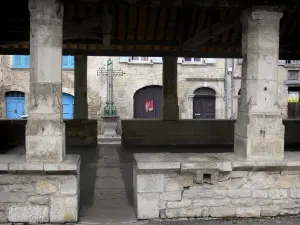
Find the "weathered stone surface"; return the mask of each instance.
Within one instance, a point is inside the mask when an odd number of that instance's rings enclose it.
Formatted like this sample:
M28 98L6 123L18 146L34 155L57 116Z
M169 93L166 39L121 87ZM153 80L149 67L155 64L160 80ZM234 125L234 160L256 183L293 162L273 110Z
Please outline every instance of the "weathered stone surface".
M287 189L271 189L269 192L269 197L272 199L281 199L286 198L288 197L288 193Z
M67 196L61 197L51 196L50 213L50 222L58 222L56 223L65 222L77 222L78 218L78 196L76 195L74 196Z
M230 199L208 199L202 198L204 199L200 199L194 200L193 205L193 206L197 208L198 207L202 207L219 206L224 206L229 204L230 203Z
M142 193L159 192L163 192L164 188L164 186L163 182L164 176L161 174L138 174L137 177L137 192Z
M0 212L2 212L6 210L6 204L5 203L1 203L0 201Z
M157 193L137 193L137 218L140 219L145 219L158 218L159 216L159 194Z
M182 191L174 191L172 192L164 192L160 194L160 199L166 200L169 201L178 201L182 199Z
M19 222L38 223L44 223L49 221L49 207L47 206L27 205L23 204L25 205L15 205L9 206L8 211L8 220L11 222Z
M62 181L60 189L61 194L66 195L74 195L78 194L78 182L75 176L72 176L74 177L68 179L64 181Z
M28 202L32 204L41 205L45 205L49 203L49 197L47 196L40 196L36 195L34 196L29 196L27 199Z
M300 198L300 189L293 188L293 190L292 188L289 192L291 193L289 193L291 198Z
M213 217L235 217L236 213L236 212L235 208L231 207L213 207L211 208L210 209L210 216Z
M248 189L239 189L237 190L229 190L229 197L234 198L246 198L251 196L252 195L252 191Z
M265 206L261 207L261 216L264 216L271 217L279 215L281 211L280 207L277 205L268 205L270 206Z
M8 217L6 212L0 212L0 223L4 223L8 221Z
M57 181L49 180L41 180L43 181L38 181L36 185L36 193L39 194L44 195L54 193L58 191L58 183Z
M192 201L190 200L180 200L182 201L168 202L167 201L167 206L165 207L170 208L184 208L188 207L192 205Z
M28 195L28 193L16 192L15 193L9 192L0 192L0 201L6 203L23 203L25 202Z
M236 216L239 217L260 217L260 208L258 207L245 207L241 208L237 208L236 211Z
M269 194L267 190L253 190L253 198L265 199L268 198Z
M165 191L179 191L183 190L183 186L177 182L175 181L169 181L171 182L167 182L167 184L165 186Z
M35 189L34 184L26 184L20 185L22 184L17 184L13 185L9 185L8 188L10 192L21 192L30 193L34 192Z

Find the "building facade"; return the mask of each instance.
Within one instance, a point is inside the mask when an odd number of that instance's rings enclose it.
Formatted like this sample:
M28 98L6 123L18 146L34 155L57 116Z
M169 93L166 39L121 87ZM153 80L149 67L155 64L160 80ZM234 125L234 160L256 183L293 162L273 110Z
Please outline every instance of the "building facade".
M234 66L231 59L226 59L204 58L178 58L178 95L179 115L181 119L206 118L217 119L236 118L241 80L241 68L242 60L234 59ZM138 118L159 118L161 109L162 87L162 57L111 57L114 70L120 70L125 73L114 77L114 102L120 117L125 119ZM29 56L19 56L0 56L1 62L0 69L1 84L0 101L0 119L14 119L26 114L29 88L29 76L30 60ZM88 57L87 81L88 87L87 91L89 114L89 118L98 119L102 113L106 103L107 81L106 76L99 76L98 69L105 68L109 57ZM278 92L279 96L278 100L284 117L288 115L288 86L291 91L295 91L300 84L298 73L300 68L298 62L288 61L280 64L279 68L279 75L280 83ZM74 56L63 56L63 92L62 99L65 119L72 119L74 112ZM298 112L297 104L292 104L289 108L291 117Z

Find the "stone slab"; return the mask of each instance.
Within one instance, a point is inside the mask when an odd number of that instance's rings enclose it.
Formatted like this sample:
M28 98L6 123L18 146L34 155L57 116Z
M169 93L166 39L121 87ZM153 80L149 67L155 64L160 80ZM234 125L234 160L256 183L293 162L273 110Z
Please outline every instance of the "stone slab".
M135 162L137 166L138 171L139 170L179 170L181 166L179 159L175 156L177 156L177 154L163 153L138 153L134 155Z
M78 155L67 155L65 160L61 162L54 163L42 162L27 162L26 160L26 156L24 155L3 155L3 157L1 157L0 166L0 170L3 171L75 171L79 172L80 168L80 156Z

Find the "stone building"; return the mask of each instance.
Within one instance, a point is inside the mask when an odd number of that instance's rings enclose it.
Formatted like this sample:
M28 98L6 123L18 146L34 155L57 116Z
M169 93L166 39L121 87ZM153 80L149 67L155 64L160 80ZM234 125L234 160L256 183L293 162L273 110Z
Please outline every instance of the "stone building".
M232 103L231 97L232 93L231 77L232 65L232 60L228 58L227 105L226 102L225 59L183 58L178 58L178 91L179 115L181 119L204 118L202 117L220 119L231 118L235 118L238 105L238 95L240 88L241 66L242 61L236 59L234 66L234 107L231 111ZM118 113L121 117L126 119L135 118L148 118L160 116L160 110L162 90L162 59L159 57L112 57L113 63L116 70L120 69L124 71L124 75L115 77L114 88L114 100ZM1 118L14 118L26 113L26 105L29 88L29 56L1 56L1 85L0 104L1 108L0 113ZM87 74L88 90L89 118L98 119L105 106L107 86L106 77L97 75L98 68L106 68L106 63L109 57L88 57L88 70ZM64 113L65 118L73 118L74 76L74 56L64 56L63 63L63 102L65 109ZM283 106L282 114L287 115L287 98L286 77L287 71L286 67L279 66L279 76L282 84L279 88L281 103L279 104ZM154 110L147 113L143 113L143 100L154 100ZM297 71L295 65L292 69ZM226 116L226 104L228 112ZM11 112L17 109L17 112Z

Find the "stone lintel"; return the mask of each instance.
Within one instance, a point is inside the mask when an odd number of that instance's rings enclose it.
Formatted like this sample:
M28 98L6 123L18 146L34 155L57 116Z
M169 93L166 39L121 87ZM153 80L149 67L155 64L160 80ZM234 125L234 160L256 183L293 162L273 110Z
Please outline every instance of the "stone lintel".
M233 153L204 154L198 153L150 153L138 153L134 154L134 163L138 171L143 172L160 170L159 172L171 170L174 171L190 172L197 171L221 171L225 172L246 170L247 171L255 170L256 171L266 171L275 170L279 171L290 170L300 170L300 152L285 152L283 160L247 160Z
M0 171L5 171L9 172L26 171L45 172L60 173L60 174L64 172L73 172L77 174L79 173L81 160L79 155L67 155L65 160L61 162L30 162L26 161L26 159L25 155L5 155L5 154L1 156L0 161Z

